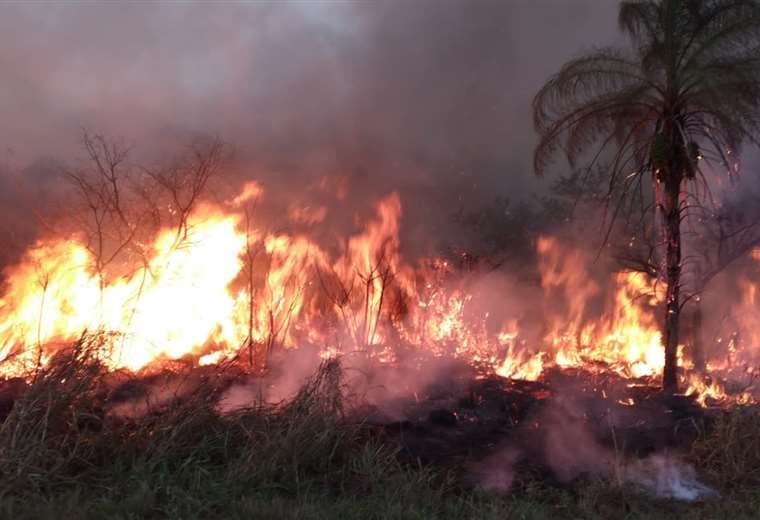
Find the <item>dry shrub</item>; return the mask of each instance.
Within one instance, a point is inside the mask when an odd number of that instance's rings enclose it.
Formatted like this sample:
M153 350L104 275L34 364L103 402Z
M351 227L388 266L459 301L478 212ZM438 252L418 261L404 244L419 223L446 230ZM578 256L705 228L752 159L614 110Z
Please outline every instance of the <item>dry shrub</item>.
M709 432L695 443L692 450L692 456L697 466L714 483L724 489L740 485L756 485L760 483L760 406L738 406L722 412L716 418Z

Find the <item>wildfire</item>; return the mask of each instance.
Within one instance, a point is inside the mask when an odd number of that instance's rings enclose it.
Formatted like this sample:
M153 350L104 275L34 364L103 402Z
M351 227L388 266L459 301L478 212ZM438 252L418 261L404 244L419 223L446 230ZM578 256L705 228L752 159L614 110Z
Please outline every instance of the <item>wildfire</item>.
M187 358L203 366L234 358L262 367L274 349L316 345L325 357L360 349L382 361L393 361L396 347L402 345L436 354L463 358L486 372L509 378L537 380L547 367L582 367L588 370L612 370L625 377L657 376L664 368L661 338L654 310L659 298L652 282L639 273L617 273L607 281L589 276L585 254L547 236L537 239L545 331L543 339L532 345L521 332L521 316L499 316L483 306L467 275L458 272L444 259L427 259L412 265L404 262L399 251L400 198L394 193L377 202L375 214L359 232L326 248L305 234L267 233L256 227L243 208L245 203L264 196L260 185L251 182L228 204L200 206L191 214L184 229L166 228L156 234L144 257L115 269L97 269L101 263L82 237L42 240L29 250L20 263L6 271L7 285L0 302L0 373L5 376L22 376L47 362L57 347L77 339L85 331L104 335L103 361L113 369L143 370L166 360ZM290 207L288 213L299 222L321 223L327 210L323 207L308 211ZM702 396L726 396L721 387L691 377L689 390ZM742 305L754 306L754 291L747 290ZM603 284L614 286L613 297L604 298Z
M627 272L616 274L612 281L615 288L614 299L599 319L595 317L589 318L589 301L599 293L598 284L588 276L586 269L587 261L579 251L566 252L557 241L550 238L540 238L538 244L541 261L542 284L548 298L552 298L558 290L562 291L565 308L559 315L553 317L551 330L545 341L554 347L554 362L561 367L601 364L607 369L611 368L626 377L652 376L660 373L664 365L661 337L654 314L651 309L657 302L655 287L640 273Z
M102 273L95 272L93 254L77 241L56 241L38 244L27 256L24 262L9 273L10 286L0 303L0 344L4 346L3 357L7 360L2 369L8 375L20 374L47 359L49 345L74 340L86 330L112 334L111 351L104 359L113 368L139 369L159 357L177 358L211 341L220 340L229 326L235 302L227 288L241 268L240 254L245 241L236 230L237 218L210 213L211 209L201 212L190 221L188 237L178 246L175 234L169 231L161 232L153 243L151 260L132 274L109 282Z
M747 404L753 402L754 398L749 392L741 391L731 394L726 391L725 385L715 379L709 379L697 374L690 374L687 379L688 387L685 394L695 396L697 402L704 406L708 405L708 400L714 403L726 403Z

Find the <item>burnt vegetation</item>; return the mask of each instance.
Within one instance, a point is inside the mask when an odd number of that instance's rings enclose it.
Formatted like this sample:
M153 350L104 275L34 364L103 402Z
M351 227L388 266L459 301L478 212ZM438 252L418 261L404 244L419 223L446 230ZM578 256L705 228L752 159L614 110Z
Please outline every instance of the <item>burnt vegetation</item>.
M619 23L630 44L626 49L603 48L568 62L537 94L532 107L538 139L533 170L542 176L557 152L564 152L571 169L540 194L519 201L499 196L489 204L452 210L435 258L402 263L398 225L402 202L395 192L380 200L364 231L325 247L306 236L323 220L326 208L307 208L294 220L262 218L262 189L256 182L231 195L219 180L234 154L221 139L196 139L165 161L140 162L131 146L96 133L82 132L83 161L58 168L67 183L65 208L44 223L45 236L72 238L88 261L71 287L59 285L61 241L51 251L31 248L26 264L3 279L0 316L10 315L15 300L32 303L21 313L34 330L0 322L0 518L697 518L756 518L760 502L760 411L754 336L743 329L743 313L757 309L752 286L744 301L726 302L726 294L759 273L760 196L740 187L738 155L743 144L755 144L760 124L760 3L753 0L621 1ZM148 336L142 356L123 363L140 332L132 329L146 300L157 317L196 294L182 286L172 301L150 300L154 286L176 283L180 255L194 251L205 213L229 226L234 244L231 267L218 264L206 272L231 271L221 284L223 298L198 303L204 310L164 336ZM50 332L50 313L67 314L82 294L94 302L96 327ZM180 336L216 304L238 319L213 322L182 352L154 340ZM629 335L622 334L609 324L632 309L647 318ZM639 348L658 337L657 355L625 348L636 334ZM19 271L34 281L25 300L13 282ZM104 304L109 291L124 299L116 314ZM620 289L619 280L644 281ZM95 292L79 278L95 279ZM599 355L606 346L619 357Z

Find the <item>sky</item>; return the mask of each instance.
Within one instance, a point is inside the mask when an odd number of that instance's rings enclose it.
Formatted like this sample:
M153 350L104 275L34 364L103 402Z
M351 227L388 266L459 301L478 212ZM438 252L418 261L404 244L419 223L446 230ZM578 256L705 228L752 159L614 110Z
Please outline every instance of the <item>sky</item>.
M499 196L521 197L550 183L532 178L531 155L535 140L529 104L536 91L566 60L594 47L614 43L618 37L616 20L617 2L610 0L439 0L324 1L258 2L34 2L0 5L0 166L28 183L54 182L55 168L39 168L51 161L75 162L81 154L81 133L83 128L129 142L146 157L160 155L164 144L196 136L217 135L234 147L240 171L228 180L234 185L241 175L260 179L290 196L325 174L345 178L353 193L369 196L398 191L413 220L438 219L458 204L474 205Z

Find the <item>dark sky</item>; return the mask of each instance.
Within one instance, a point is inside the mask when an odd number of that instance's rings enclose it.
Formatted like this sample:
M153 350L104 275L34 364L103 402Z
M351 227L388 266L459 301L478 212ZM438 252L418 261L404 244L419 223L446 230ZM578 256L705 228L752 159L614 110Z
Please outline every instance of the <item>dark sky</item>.
M20 173L41 157L75 161L82 127L125 139L144 153L153 153L167 140L202 134L217 134L236 147L238 160L251 175L292 187L325 174L344 175L357 192L381 193L398 189L407 208L411 197L432 214L450 210L452 197L464 203L541 188L530 172L534 134L530 117L530 100L538 88L566 60L592 47L615 41L617 2L610 0L417 0L332 2L315 0L300 2L131 3L45 2L0 6L0 149L4 168Z

